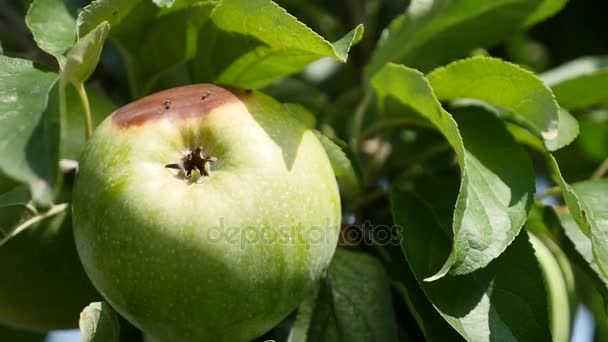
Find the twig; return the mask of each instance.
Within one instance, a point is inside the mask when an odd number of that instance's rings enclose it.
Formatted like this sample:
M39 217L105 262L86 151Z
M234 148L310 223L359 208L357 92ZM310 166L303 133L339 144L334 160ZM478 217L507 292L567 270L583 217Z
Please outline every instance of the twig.
M11 231L0 240L0 246L1 246L13 237L17 235L21 232L35 224L49 217L53 216L62 212L66 210L68 206L67 202L62 204L59 204L52 207L46 212L39 215L33 217L27 220Z

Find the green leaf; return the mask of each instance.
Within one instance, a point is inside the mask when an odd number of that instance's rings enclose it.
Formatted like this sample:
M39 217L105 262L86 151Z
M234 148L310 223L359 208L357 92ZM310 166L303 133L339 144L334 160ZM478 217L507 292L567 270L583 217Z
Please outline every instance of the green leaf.
M57 74L36 69L31 61L0 56L0 136L4 137L0 143L0 173L22 183L28 184L35 201L40 204L49 205L52 200L52 189L56 179L58 170L59 118L51 115L42 115L47 105L48 94L58 78Z
M440 269L425 275L429 281L443 276L449 271L453 274L466 274L484 267L502 253L518 234L526 218L534 190L534 175L529 158L524 150L515 142L499 119L483 110L470 108L457 117L458 123L441 105L435 97L429 83L420 72L403 66L389 64L374 76L372 83L378 93L380 102L389 95L400 101L428 119L446 138L456 153L461 170L461 183L460 190L453 214L453 227L454 241L448 259Z
M91 31L98 27L102 22L107 21L112 28L118 26L123 20L142 0L132 0L128 1L120 0L94 0L80 12L77 18L77 27L78 37L83 37Z
M484 101L508 110L524 123L529 125L533 133L544 140L547 145L558 137L559 108L549 88L545 86L541 80L532 73L510 63L493 58L483 57L476 57L461 60L435 70L427 76L437 98L441 101L462 98L472 98Z
M608 179L601 179L599 180L587 181L572 184L572 189L579 199L584 218L586 218L589 224L593 255L598 266L605 276L608 276Z
M446 220L418 197L410 193L394 191L391 196L391 201L395 223L403 228L402 249L413 272L425 293L438 312L464 337L470 341L551 341L549 326L546 296L542 276L526 233L520 234L502 254L485 267L467 275L455 276L449 275L431 283L422 280L445 258L445 248L451 244L449 231L439 222Z
M529 238L535 252L543 277L548 296L548 300L550 317L551 331L554 342L570 342L570 328L572 318L570 314L571 310L570 305L570 294L566 280L559 263L549 248L545 245L543 241L530 233Z
M577 120L566 110L560 107L559 111L558 132L557 138L550 140L546 141L546 146L549 151L555 151L560 149L568 145L574 141L579 134L579 125Z
M86 307L80 314L79 326L82 336L80 341L87 342L118 342L120 339L120 328L117 314L112 307L105 302L93 302Z
M389 281L381 263L374 257L360 253L338 249L329 267L326 279L321 283L307 333L292 334L290 342L318 341L344 341L363 342L384 341L389 342L398 341L396 320L392 309Z
M441 342L448 341L452 342L465 341L462 337L440 314L429 300L419 284L405 258L400 246L394 246L390 245L385 247L390 257L390 261L386 263L388 272L392 279L393 295L405 303L414 319L424 335L425 340L429 342ZM401 326L405 325L403 317L399 317L399 322ZM408 327L408 333L412 330ZM411 341L411 338L405 341Z
M44 51L54 56L58 61L59 65L63 68L65 61L63 54L73 46L76 40L76 22L63 0L33 0L26 15L26 23L33 35L34 39L39 47Z
M568 1L569 0L544 0L536 9L526 20L523 27L529 27L550 17L562 10Z
M551 178L561 189L563 198L567 205L573 218L584 233L588 236L591 234L591 227L586 214L583 209L579 198L570 185L564 179L561 173L561 171L557 162L553 155L546 153L545 156L546 157Z
M102 22L99 26L80 39L66 55L67 60L63 72L62 76L68 79L75 84L83 84L91 75L96 67L106 38L110 28L108 22Z
M608 56L594 56L592 57L583 57L565 64L557 68L544 73L541 76L546 83L551 87L559 104L566 109L578 109L596 105L608 103L608 94L605 90L608 86Z
M490 46L510 36L519 30L540 4L542 0L496 0L492 1L474 0L436 0L432 1L422 0L413 0L405 13L393 20L381 38L365 71L365 78L369 79L388 62L400 63L424 71L428 71L453 59L464 55L475 48Z
M356 157L349 148L346 143L336 138L332 139L320 132L315 130L315 134L323 146L331 164L339 186L343 198L349 198L361 191L361 175L360 168L356 163Z
M213 2L201 2L189 7L161 15L163 11L147 1L139 4L122 22L118 27L113 27L110 38L119 48L123 54L129 77L131 92L133 97L139 97L151 91L154 84L162 74L174 67L193 58L198 50L199 38L199 29L207 20L211 11L215 5ZM204 45L205 49L209 48L208 44Z
M604 306L608 306L608 279L600 269L594 259L591 240L584 234L573 219L571 215L567 213L561 213L558 217L567 240L561 243L571 262L588 277L597 290L602 296L605 302Z
M360 41L363 34L363 26L359 25L345 36L332 44L300 22L275 3L269 0L222 0L211 14L212 21L218 28L231 34L249 37L250 43L239 51L235 59L217 76L215 82L254 89L261 88L274 80L300 71L311 62L324 57L330 57L342 62L346 62L350 47ZM216 44L221 44L225 41L215 41ZM255 44L251 38L257 40ZM213 68L210 64L207 68Z
M542 153L548 151L556 151L570 144L576 139L579 134L579 124L576 118L565 109L559 107L557 137L554 139L543 142L542 138L538 138L538 134L529 129L530 125L517 119L516 116L502 108L497 107L483 101L471 100L467 99L453 102L457 107L462 106L479 106L490 111L496 115L507 120L507 125L510 131L519 142L534 148Z

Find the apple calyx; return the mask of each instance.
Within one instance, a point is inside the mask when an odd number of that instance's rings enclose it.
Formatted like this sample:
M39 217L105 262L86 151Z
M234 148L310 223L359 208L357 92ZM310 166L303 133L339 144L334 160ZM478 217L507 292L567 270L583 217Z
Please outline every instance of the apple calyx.
M179 162L165 165L165 168L176 169L181 171L186 180L192 182L196 182L202 177L210 177L211 165L217 161L217 158L212 156L206 155L201 146L197 146L188 153L183 156Z

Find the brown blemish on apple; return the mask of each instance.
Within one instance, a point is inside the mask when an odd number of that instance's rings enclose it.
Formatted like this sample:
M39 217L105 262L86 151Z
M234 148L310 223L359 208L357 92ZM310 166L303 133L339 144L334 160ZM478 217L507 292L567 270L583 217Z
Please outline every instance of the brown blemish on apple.
M238 102L242 102L242 99L250 93L239 89L232 89L209 84L194 84L165 90L145 97L124 106L115 111L112 115L112 122L116 125L122 128L127 128L135 126L139 126L147 122L161 119L176 120L191 118L204 118L214 109L223 105Z

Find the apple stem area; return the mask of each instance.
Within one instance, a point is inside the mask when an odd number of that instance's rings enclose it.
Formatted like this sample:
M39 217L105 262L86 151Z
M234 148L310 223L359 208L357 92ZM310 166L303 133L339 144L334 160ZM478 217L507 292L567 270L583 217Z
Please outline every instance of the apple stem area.
M198 181L202 177L209 177L211 172L211 165L217 161L217 157L206 155L201 145L191 149L191 151L184 155L178 162L165 165L166 168L179 170L178 176L182 177L186 180L193 183Z

